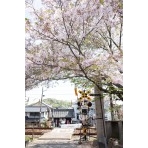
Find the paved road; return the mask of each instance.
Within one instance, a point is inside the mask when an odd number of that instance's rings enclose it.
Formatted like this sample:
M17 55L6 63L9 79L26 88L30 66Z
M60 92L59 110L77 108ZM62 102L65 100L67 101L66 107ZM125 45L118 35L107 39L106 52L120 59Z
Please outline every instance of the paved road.
M27 147L28 148L91 148L90 143L88 142L84 142L80 145L78 144L79 138L79 136L75 137L76 138L72 137L72 136L74 129L65 129L57 128L53 129L53 130L46 133L37 139L32 142L31 141Z
M55 141L57 140L49 140L51 141L47 140L37 140L29 144L27 148L92 148L89 143L86 142L81 144L80 146L78 143L78 141L68 140L65 141L65 140L60 141L62 140Z
M40 137L39 136L39 140L70 140L74 131L74 129L66 129L57 128L53 129L53 130L46 133Z

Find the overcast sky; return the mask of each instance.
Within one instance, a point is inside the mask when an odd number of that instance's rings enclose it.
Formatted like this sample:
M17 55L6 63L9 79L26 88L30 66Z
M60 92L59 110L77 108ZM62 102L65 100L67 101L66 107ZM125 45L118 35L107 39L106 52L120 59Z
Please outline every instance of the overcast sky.
M55 85L48 88L48 89L45 87L43 87L44 93L43 92L44 96L45 94L44 99L47 98L52 98L60 100L76 101L75 100L77 99L74 92L74 85L72 85L69 81L63 82L65 81L58 81L58 84L55 84ZM38 87L40 88L36 88L29 91L26 91L26 99L29 98L29 102L34 102L38 101L41 97L42 89L42 87Z

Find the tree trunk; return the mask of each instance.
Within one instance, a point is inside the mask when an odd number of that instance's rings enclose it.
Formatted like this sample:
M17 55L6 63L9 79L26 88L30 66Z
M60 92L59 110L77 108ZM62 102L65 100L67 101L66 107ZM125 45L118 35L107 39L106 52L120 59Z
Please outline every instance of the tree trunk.
M99 148L107 148L106 141L106 137L107 139L106 135L106 131L105 120L104 111L104 107L103 98L101 97L102 95L97 86L95 86L95 94L101 94L95 98L96 115L96 122L97 126L96 124L97 132L97 139L99 143Z

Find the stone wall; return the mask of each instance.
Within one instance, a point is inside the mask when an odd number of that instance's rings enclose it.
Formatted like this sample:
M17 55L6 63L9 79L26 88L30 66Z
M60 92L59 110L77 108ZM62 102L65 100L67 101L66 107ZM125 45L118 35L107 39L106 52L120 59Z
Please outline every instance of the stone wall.
M113 138L118 139L120 144L123 144L123 121L107 121L105 122L106 124L106 128L107 140L108 142L110 138Z

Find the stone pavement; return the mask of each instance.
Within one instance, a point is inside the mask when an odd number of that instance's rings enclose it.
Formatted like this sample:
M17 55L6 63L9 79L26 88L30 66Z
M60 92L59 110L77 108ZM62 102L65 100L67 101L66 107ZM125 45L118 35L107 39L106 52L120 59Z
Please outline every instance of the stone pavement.
M39 140L70 140L74 131L74 129L66 129L62 128L64 129L58 128L57 128L53 129L53 130L46 133L40 137L39 136Z
M91 146L89 142L82 142L82 143L80 146L78 143L79 140L79 136L72 136L72 135L74 131L74 129L66 129L57 128L53 129L53 130L46 133L37 139L35 139L31 142L29 142L28 146L25 148L91 148Z
M80 146L78 143L78 141L68 140L38 140L34 141L30 143L29 144L27 147L28 148L92 148L90 144L86 142L81 144Z
M31 142L29 142L28 146L25 148L92 148L92 147L89 141L84 142L83 141L81 145L78 144L79 138L79 136L72 136L72 135L74 131L74 129L66 129L57 128L53 129L53 130L46 133L37 139L35 139Z

